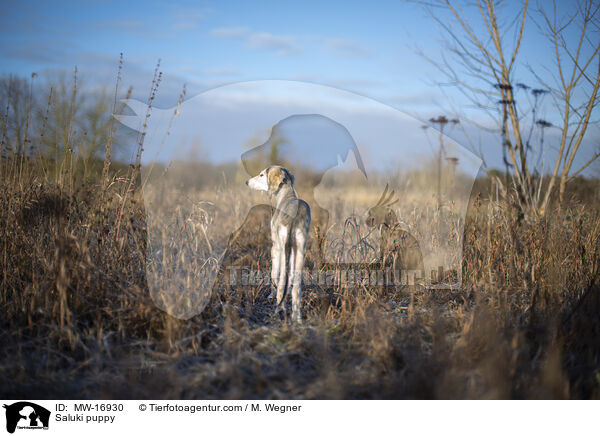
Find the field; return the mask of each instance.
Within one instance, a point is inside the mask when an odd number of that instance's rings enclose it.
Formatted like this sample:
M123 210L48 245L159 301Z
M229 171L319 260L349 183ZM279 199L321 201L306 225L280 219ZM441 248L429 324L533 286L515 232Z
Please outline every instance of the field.
M400 289L386 290L374 285L311 284L305 285L302 326L274 315L268 285L229 286L221 268L212 291L181 302L174 291L161 303L171 310L204 307L198 314L183 321L158 308L147 275L147 229L165 222L147 217L137 168L114 164L101 176L102 161L86 166L67 155L58 167L55 162L21 157L4 159L0 168L0 396L5 398L190 399L467 398L480 399L513 398L600 398L600 243L600 219L597 181L589 180L583 196L574 183L569 203L538 220L520 216L512 205L488 195L489 179L479 178L471 196L463 231L462 286L454 290ZM218 251L206 252L205 232L217 232L226 222L214 218L219 212L195 200L195 195L167 187L165 198L187 198L175 215L186 222L183 235L173 235L169 225L159 229L163 246L180 239L197 246L195 258L171 245L173 257L163 256L163 268L177 261L192 265L190 281L205 278L206 261ZM224 266L267 268L269 263L268 216L259 213L229 244ZM340 226L345 222L343 214L332 213L330 223ZM405 202L403 216L419 222ZM371 193L360 200L371 205L379 193ZM310 249L306 265L316 265ZM360 239L368 230L355 227Z

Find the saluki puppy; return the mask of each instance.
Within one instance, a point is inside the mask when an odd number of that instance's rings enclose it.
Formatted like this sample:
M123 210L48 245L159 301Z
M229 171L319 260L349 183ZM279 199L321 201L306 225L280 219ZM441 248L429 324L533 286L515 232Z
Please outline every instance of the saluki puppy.
M272 267L271 274L272 282L277 290L277 312L282 308L287 291L291 288L292 296L292 317L294 321L301 322L301 284L306 245L309 233L311 217L309 205L305 201L298 199L294 187L294 177L287 169L280 166L270 166L257 175L245 182L251 189L265 191L269 194L273 208L273 212L271 220L271 238L273 243L271 253Z

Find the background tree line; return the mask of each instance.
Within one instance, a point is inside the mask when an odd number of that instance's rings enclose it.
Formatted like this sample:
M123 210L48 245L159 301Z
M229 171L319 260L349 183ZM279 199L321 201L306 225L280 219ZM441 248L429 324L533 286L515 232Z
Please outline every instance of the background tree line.
M117 107L116 99L106 87L98 86L86 86L81 83L75 71L72 77L62 74L52 78L40 79L34 72L29 79L10 74L0 77L0 100L1 152L3 158L40 158L44 161L58 163L74 156L85 166L100 167L106 156L108 144L116 157L123 157L123 135L117 135L117 123L112 116Z

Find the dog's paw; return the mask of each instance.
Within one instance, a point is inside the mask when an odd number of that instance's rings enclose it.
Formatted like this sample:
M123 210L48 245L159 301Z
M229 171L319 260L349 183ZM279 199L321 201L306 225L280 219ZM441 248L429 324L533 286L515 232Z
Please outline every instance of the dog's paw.
M271 318L271 322L280 322L285 321L286 317L286 312L283 306L275 306L275 308L271 315L270 320Z

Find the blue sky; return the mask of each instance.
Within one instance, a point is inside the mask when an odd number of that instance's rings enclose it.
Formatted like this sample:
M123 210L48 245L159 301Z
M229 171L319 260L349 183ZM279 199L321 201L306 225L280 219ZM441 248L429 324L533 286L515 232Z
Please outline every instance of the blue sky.
M0 73L28 76L35 71L42 77L72 71L76 65L81 79L88 85L114 87L119 54L124 53L123 86L133 85L135 98L146 99L155 63L160 59L164 76L156 106L167 108L175 104L185 82L188 98L220 85L249 80L277 79L298 80L333 86L372 98L425 120L444 112L449 94L454 105L467 107L467 103L447 88L441 90L432 84L442 76L416 52L416 46L436 58L443 50L439 32L422 7L410 2L387 1L369 2L337 1L267 2L143 1L78 1L3 2L3 15L0 19ZM523 47L523 59L535 68L547 63L548 49L536 32L527 32ZM518 72L523 81L534 85L525 65L520 65ZM488 151L491 164L498 160L497 146ZM560 7L568 11L568 2L562 2ZM551 110L546 117L553 119Z
M306 80L333 85L392 101L410 93L416 95L425 90L422 74L427 68L426 62L414 53L410 36L424 42L422 22L425 16L424 11L415 5L386 2L367 8L360 2L216 2L142 2L82 1L76 2L60 2L60 7L47 1L5 5L7 11L2 20L2 72L24 74L77 66L83 74L93 74L107 80L113 78L119 53L124 52L126 63L125 72L143 70L149 75L159 57L168 82L187 83L192 94L219 84L243 80L270 79Z

